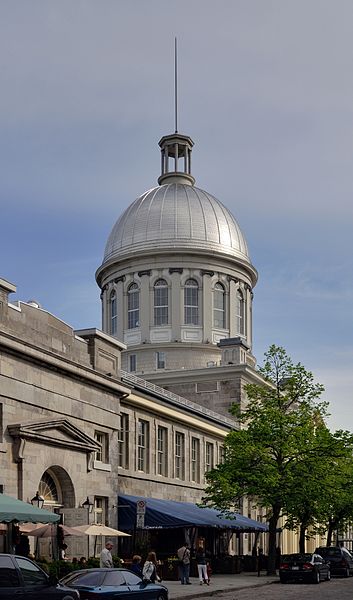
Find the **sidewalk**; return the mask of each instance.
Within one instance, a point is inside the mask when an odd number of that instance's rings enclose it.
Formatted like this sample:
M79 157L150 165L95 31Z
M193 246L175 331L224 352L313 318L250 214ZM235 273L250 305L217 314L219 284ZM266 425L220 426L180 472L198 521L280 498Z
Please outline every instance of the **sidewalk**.
M213 575L209 586L205 585L201 586L198 579L194 578L189 578L193 585L181 585L179 581L164 581L161 583L168 588L170 600L180 599L188 597L188 599L202 597L206 598L211 596L216 592L223 591L240 590L246 588L258 587L270 584L278 581L278 577L274 576L268 576L263 572L259 578L256 573L248 573L217 575Z

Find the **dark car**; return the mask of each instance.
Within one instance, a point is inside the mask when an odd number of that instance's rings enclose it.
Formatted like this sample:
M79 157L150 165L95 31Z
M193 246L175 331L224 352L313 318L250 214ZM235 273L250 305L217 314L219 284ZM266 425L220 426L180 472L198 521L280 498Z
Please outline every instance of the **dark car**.
M41 568L32 561L24 557L15 555L5 554L0 554L0 596L1 600L12 600L16 599L35 600L50 600L54 599L69 600L79 600L79 593L75 590L66 587L58 583L57 579L49 577Z
M353 573L353 558L347 549L342 547L336 546L327 546L329 547L322 546L324 547L319 547L314 551L321 555L330 563L331 573L333 575L348 577Z
M156 583L145 582L136 574L126 569L118 568L93 568L74 572L67 575L59 581L64 585L79 590L81 600L108 600L120 598L128 600L135 598L143 600L168 600L168 589L163 585Z
M316 553L297 553L283 556L280 563L279 574L281 583L285 583L291 580L318 583L323 580L330 581L330 565L323 557Z

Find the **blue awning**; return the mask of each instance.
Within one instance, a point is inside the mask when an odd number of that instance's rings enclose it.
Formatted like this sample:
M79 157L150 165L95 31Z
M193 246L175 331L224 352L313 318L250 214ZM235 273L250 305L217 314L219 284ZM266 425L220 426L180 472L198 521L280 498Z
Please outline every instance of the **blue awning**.
M216 509L208 508L201 508L192 503L158 499L127 495L119 495L118 500L118 521L119 529L124 530L133 530L136 524L136 502L143 499L146 503L145 522L144 529L154 529L198 526L199 527L210 527L227 528L242 532L268 531L267 525L251 519L237 513L233 513L233 518L229 519L220 514Z

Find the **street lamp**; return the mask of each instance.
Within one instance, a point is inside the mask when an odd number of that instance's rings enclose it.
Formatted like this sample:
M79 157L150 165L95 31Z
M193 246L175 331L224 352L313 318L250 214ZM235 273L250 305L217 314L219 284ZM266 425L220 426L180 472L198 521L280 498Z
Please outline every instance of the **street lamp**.
M31 499L31 503L32 505L37 507L38 508L43 508L44 500L44 498L43 497L39 495L39 491L37 491L35 496Z
M93 512L94 503L93 503L90 501L88 495L86 499L82 504L82 507L86 509L88 513L88 515ZM88 525L89 523L89 516L88 518Z
M90 524L90 520L89 516L92 512L94 507L94 503L90 501L88 495L86 499L81 506L87 510L87 521L88 525ZM87 559L89 558L90 550L90 537L88 534L87 539L87 551L88 549L87 555Z

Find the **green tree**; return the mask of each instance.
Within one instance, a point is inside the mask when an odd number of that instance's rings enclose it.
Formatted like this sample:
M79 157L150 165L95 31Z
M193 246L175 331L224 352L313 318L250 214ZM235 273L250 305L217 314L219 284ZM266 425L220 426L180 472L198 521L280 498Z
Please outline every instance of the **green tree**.
M323 390L323 386L314 382L313 375L300 364L294 364L283 348L272 345L265 355L264 366L259 370L265 382L261 385L250 384L246 386L248 401L245 409L241 414L238 407L234 406L231 412L238 417L241 428L228 433L225 443L225 461L207 474L207 485L204 498L205 504L214 506L226 512L232 510L243 496L250 496L258 499L258 504L267 509L269 528L269 554L268 569L269 573L275 573L276 547L276 533L280 516L285 512L295 485L298 485L298 475L300 464L313 450L310 441L315 424L322 421L326 414L326 405L317 401Z
M286 516L286 529L297 529L299 533L299 552L305 552L305 542L310 533L323 533L332 521L337 529L337 519L342 510L350 509L351 515L353 509L349 507L347 494L343 492L342 487L347 486L348 466L352 464L352 436L349 432L341 431L332 433L321 419L314 419L308 434L305 454L299 458L293 471L293 488L287 499L287 503L283 511Z

